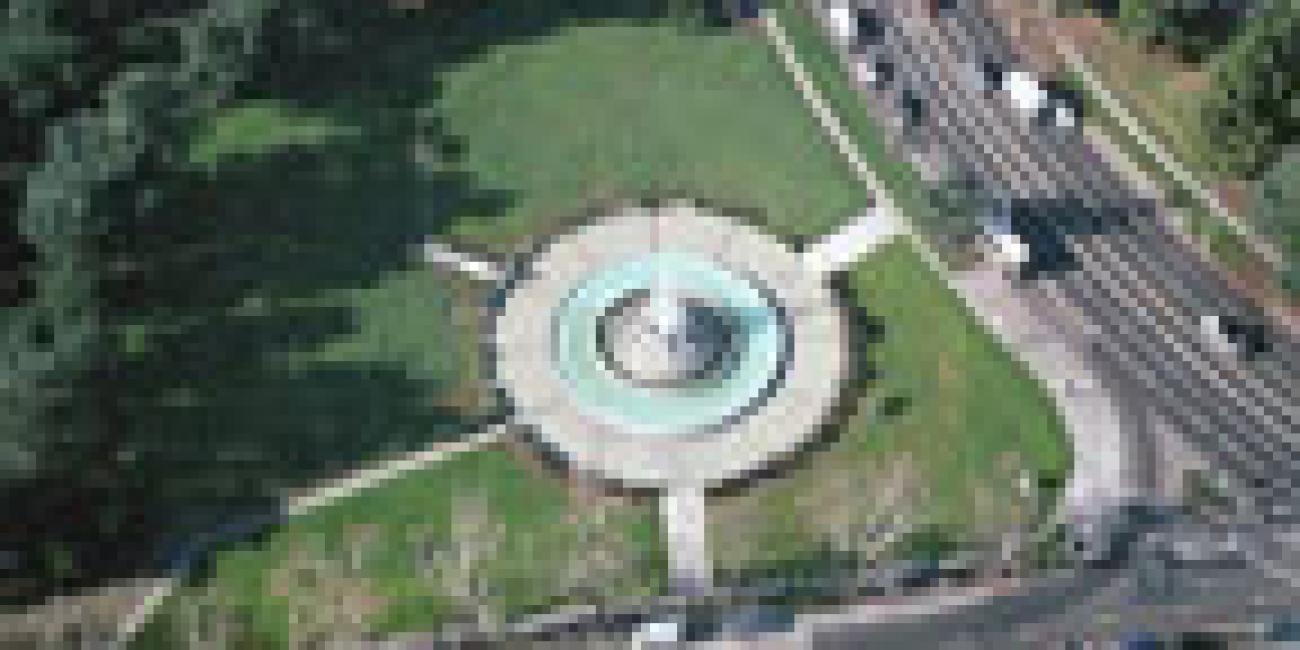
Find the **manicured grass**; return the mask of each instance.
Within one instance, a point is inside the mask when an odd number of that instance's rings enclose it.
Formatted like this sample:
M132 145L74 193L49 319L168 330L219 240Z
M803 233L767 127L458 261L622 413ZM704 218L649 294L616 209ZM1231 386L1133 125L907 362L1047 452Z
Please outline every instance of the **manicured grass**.
M836 522L820 523L831 510L844 509L845 523L872 519L872 497L888 489L888 475L905 461L904 471L914 473L920 493L895 508L923 528L954 543L974 541L984 531L1034 513L1015 514L1015 483L1024 470L1044 484L1059 486L1070 469L1070 447L1057 411L1043 389L964 308L959 297L947 288L906 242L895 242L866 258L849 271L848 297L867 313L854 334L865 339L865 352L857 370L866 377L861 388L849 398L857 404L835 439L788 475L762 484L721 507L717 525L746 519L750 525L730 530L718 529L717 560L720 566L738 568L814 552L833 538ZM850 473L858 491L828 489L843 473ZM748 539L759 540L748 557L739 552ZM1054 498L1056 489L1042 490L1040 505Z
M947 234L946 225L929 192L930 188L912 165L890 152L880 126L875 121L870 104L850 81L839 54L808 10L801 3L781 2L775 8L778 18L807 73L815 86L832 108L861 154L875 173L883 187L912 222L926 232L934 234Z
M448 73L436 110L449 132L464 139L464 154L452 167L473 173L486 185L511 192L515 200L503 215L490 221L461 220L452 233L466 240L495 248L508 247L554 223L582 213L594 201L651 195L692 197L749 212L772 233L789 237L817 236L828 232L863 206L864 197L800 103L763 40L738 33L689 33L674 25L609 25L568 28L542 41L498 47L491 56Z
M482 320L485 288L469 277L444 269L415 269L386 275L370 287L337 292L333 296L333 302L351 309L355 315L355 330L293 357L297 363L381 363L402 365L412 379L423 379L441 383L440 389L430 395L442 404L464 412L484 412L490 405L482 353L477 341L484 326Z
M225 647L289 647L319 632L338 634L351 626L373 632L430 631L480 601L493 617L535 611L583 597L556 591L559 584L574 586L573 576L591 575L603 597L638 597L660 591L664 567L653 507L624 504L608 510L573 505L562 481L526 470L504 450L486 449L467 453L339 501L313 513L289 521L254 545L231 548L216 555L202 579L193 582L167 601L136 640L139 648L183 647L194 621L225 621ZM487 590L471 598L454 591L459 588L476 589L474 580L482 580ZM466 574L456 566L458 557L472 558ZM614 563L600 574L602 563Z
M290 146L308 147L326 142L329 138L359 134L357 129L344 127L328 117L299 111L278 102L250 102L222 112L210 124L208 130L199 133L192 142L189 150L191 163L210 165L218 163L222 157L236 154L253 155Z
M859 402L833 443L811 456L808 464L742 495L719 500L713 519L715 559L721 569L741 572L787 564L791 558L817 557L843 528L879 519L882 510L867 495L887 490L899 472L920 480L920 497L904 498L897 507L925 534L950 546L973 540L985 532L1034 514L1022 509L1039 508L1053 500L1070 467L1070 451L1062 423L1046 393L979 324L907 244L897 243L864 260L850 273L850 301L864 309L884 337L867 344L864 373L871 376L853 401ZM780 2L776 12L811 79L833 109L883 185L910 220L932 235L949 234L946 214L933 201L925 183L908 163L891 156L867 99L849 82L839 56L805 8ZM1040 481L1039 504L1016 503L1016 475L1023 469Z
M550 232L596 200L669 195L699 198L742 211L779 234L795 237L826 233L865 203L864 195L818 132L763 42L740 33L693 33L677 25L610 24L563 28L535 41L493 47L488 53L441 76L440 97L432 106L411 106L412 115L436 116L444 130L463 143L462 155L418 160L430 180L445 173L469 174L477 185L510 196L508 201L456 209L439 227L439 237L501 250L512 249L534 234ZM173 626L184 621L184 607L212 599L233 604L230 613L245 631L239 647L284 647L294 627L288 623L294 602L328 613L330 592L345 600L369 630L432 630L474 599L444 594L446 575L421 576L412 564L408 539L414 529L446 538L456 493L485 493L489 518L505 527L503 547L475 573L484 582L492 615L520 614L565 602L651 594L660 590L662 563L654 512L641 505L617 505L604 514L572 503L561 485L522 469L507 455L485 452L447 463L282 526L252 545L216 553L210 572L170 600L140 642L174 647ZM428 401L465 413L482 407L474 317L481 295L463 279L432 271L412 257L363 282L288 300L248 296L231 313L251 321L274 308L343 309L349 315L347 331L286 346L266 361L294 372L339 366L400 368L413 382L429 381ZM232 107L196 135L190 158L218 176L267 156L291 155L329 168L329 158L362 146L369 134L326 110L305 111L262 100ZM415 177L375 177L384 184L369 190L344 166L321 191L371 193L376 201L364 207L295 194L276 201L304 206L302 218L330 224L340 219L398 218L424 201L439 205ZM350 545L351 534L371 535L373 559L357 571L317 576L314 588L286 588L294 548L325 556ZM619 548L638 565L625 574L604 576L597 595L564 594L566 571L584 572L574 553L597 565ZM612 532L627 541L579 541L569 515L590 518L592 530ZM370 147L370 159L401 154L385 139ZM358 257L374 246L363 234L354 240ZM418 229L427 218L422 215L401 231ZM291 194L305 188L290 183L284 191ZM362 427L351 435L373 436Z
M931 485L941 521L968 524L981 514L968 510L962 500L971 482L995 479L999 471L991 465L999 453L1014 452L1020 456L1022 466L1041 475L1062 478L1069 468L1069 447L1059 415L1045 391L965 309L957 295L945 286L907 245L898 242L863 261L851 271L850 290L856 302L881 321L881 340L868 346L867 363L877 367L878 381L867 390L883 398L904 399L907 404L888 426L864 432L864 446L896 444L911 451L934 471L938 483Z
M459 143L454 154L415 158L428 176L456 173L508 198L498 203L472 203L443 214L436 236L495 250L511 250L538 234L553 232L595 201L650 195L686 196L738 209L777 234L793 238L825 234L866 204L865 193L823 138L767 44L742 32L691 32L677 25L605 23L563 27L536 39L500 45L440 75L437 100L409 111L434 121ZM473 574L483 579L492 616L518 614L592 596L565 595L563 570L584 566L566 559L581 550L596 562L609 546L634 559L631 571L602 578L601 596L655 594L662 586L662 553L652 510L626 502L603 512L572 503L563 486L496 451L468 455L356 496L272 531L256 544L217 553L207 574L167 602L140 642L167 648L185 607L207 599L225 603L247 635L239 647L284 647L293 628L288 622L295 603L322 618L335 611L357 613L364 627L381 631L430 630L475 599L451 596L448 573L422 574L415 547L431 538L435 549L460 536L452 530L460 497L483 496L483 515L504 528L499 546ZM824 478L870 475L905 454L923 479L924 497L915 508L926 522L958 531L970 529L1007 486L1000 464L1012 453L1019 464L1049 474L1066 470L1064 441L1040 391L963 311L955 298L907 247L890 247L852 274L855 297L882 325L867 362L880 370L865 396L864 407L825 455L832 472L801 471L750 496L770 559L794 557L810 537L787 533L802 514L819 509L808 501ZM471 341L474 324L451 316L474 312L473 291L411 259L361 284L306 297L311 306L346 308L349 331L290 350L272 360L293 369L343 364L396 366L412 379L433 378L429 399L463 410L479 374ZM226 114L197 141L194 158L220 171L227 161L284 149L307 150L365 138L338 122L325 129L316 117L270 111L262 103ZM352 218L423 219L418 206L437 203L437 193L424 194L418 177L374 189L344 184L349 192L372 191L374 204ZM924 193L911 167L888 159L878 139L873 160L902 205L924 211ZM575 512L616 539L582 543L568 517ZM840 110L856 133L876 134L865 113ZM330 553L368 546L356 569ZM870 492L851 492L846 498L870 502ZM310 217L339 219L345 208ZM376 149L374 156L397 155L402 150ZM815 74L831 75L829 58ZM435 225L416 220L411 231ZM311 572L323 562L333 573Z

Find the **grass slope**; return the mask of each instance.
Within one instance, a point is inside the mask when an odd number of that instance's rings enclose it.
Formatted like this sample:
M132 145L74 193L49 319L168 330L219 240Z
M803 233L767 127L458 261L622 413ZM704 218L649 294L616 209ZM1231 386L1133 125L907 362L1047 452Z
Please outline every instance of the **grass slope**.
M644 596L658 591L664 570L653 508L628 504L608 512L574 509L564 483L526 470L504 450L488 449L459 455L438 465L354 495L304 517L293 519L251 546L231 548L215 556L204 577L168 600L136 640L136 648L174 647L194 629L210 640L220 634L227 647L293 647L316 634L341 635L351 626L358 632L428 631L456 615L465 616L467 605L477 599L494 615L514 614L546 608L575 598L555 591L574 572L595 575L605 596ZM603 576L597 573L601 561L627 561ZM464 560L468 573L457 567Z
M755 218L772 232L790 238L828 233L863 204L863 196L804 110L763 41L738 34L687 34L675 25L616 25L571 28L541 42L503 46L484 60L447 74L438 110L450 132L464 139L465 151L453 167L473 173L486 184L513 192L518 200L503 216L488 223L467 219L457 224L455 235L491 246L507 245L539 229L539 225L582 212L590 201L651 195L689 196L755 212Z

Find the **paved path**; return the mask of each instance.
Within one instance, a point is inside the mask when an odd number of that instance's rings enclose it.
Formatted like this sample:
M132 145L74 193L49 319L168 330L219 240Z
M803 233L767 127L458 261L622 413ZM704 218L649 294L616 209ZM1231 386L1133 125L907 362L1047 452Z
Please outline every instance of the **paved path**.
M706 513L706 500L704 490L698 487L686 486L667 490L660 496L659 503L663 531L668 553L670 582L675 594L687 596L705 595L711 591L713 570L711 552L707 538Z
M814 243L803 254L810 268L819 273L826 273L841 270L882 245L901 235L909 233L908 223L892 211L877 205L869 208L862 214L835 232Z
M489 282L501 282L506 276L506 271L501 265L485 257L458 251L441 242L431 241L421 245L420 250L423 260L430 263L462 272L472 277Z

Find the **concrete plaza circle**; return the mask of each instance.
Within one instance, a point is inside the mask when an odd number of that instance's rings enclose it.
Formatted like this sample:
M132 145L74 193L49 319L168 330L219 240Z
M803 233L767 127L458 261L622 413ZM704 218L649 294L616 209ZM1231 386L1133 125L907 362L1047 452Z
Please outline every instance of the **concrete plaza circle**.
M516 422L530 428L538 439L570 467L630 486L663 489L710 486L741 476L792 453L815 431L836 406L848 365L847 323L825 276L811 269L803 258L776 239L756 229L687 203L653 207L631 206L552 241L525 264L507 288L496 317L491 344L495 377ZM738 351L738 357L780 361L760 383L749 380L716 404L727 407L715 413L704 411L678 430L648 432L602 410L599 400L586 399L557 367L558 338L574 336L556 317L590 279L634 261L667 254L705 263L721 277L740 278L780 319L779 337L758 336L755 351ZM642 379L680 371L663 359L641 362ZM580 330L577 343L567 344L589 352L597 347L593 330ZM615 338L628 335L626 328L641 325L635 312L630 319L605 319L618 325ZM709 272L690 275L709 285ZM620 360L639 359L635 353L621 352ZM649 349L667 344L649 339ZM753 367L768 373L766 364Z

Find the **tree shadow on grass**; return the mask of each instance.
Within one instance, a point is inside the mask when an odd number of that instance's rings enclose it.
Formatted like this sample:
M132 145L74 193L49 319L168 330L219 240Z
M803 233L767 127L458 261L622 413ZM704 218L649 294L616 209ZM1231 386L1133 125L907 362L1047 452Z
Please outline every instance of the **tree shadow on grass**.
M60 468L0 493L0 602L19 602L162 569L158 562L182 541L231 521L271 511L285 488L307 486L371 460L461 435L497 415L447 407L437 398L464 380L455 370L429 373L390 356L290 364L284 358L358 332L357 309L330 298L343 290L374 287L388 277L417 268L412 247L464 218L489 218L506 213L512 199L509 192L480 188L469 175L431 170L413 159L412 146L427 143L446 160L464 148L421 110L436 98L439 71L481 55L489 46L544 34L565 25L608 19L650 21L697 11L689 2L436 2L419 11L397 11L383 4L331 1L281 7L269 20L258 61L236 92L238 100L274 100L327 115L355 129L355 135L312 146L289 146L267 153L225 156L214 168L175 165L164 146L148 152L135 177L106 185L91 208L111 225L100 252L107 271L100 293L107 330L101 366L73 387L83 408L67 415L103 433L91 448L68 448ZM436 345L449 351L459 344L438 331Z
M103 368L84 385L85 407L103 434L95 448L68 450L65 472L5 490L0 545L16 560L6 573L5 597L26 597L62 582L66 588L135 574L175 542L234 518L273 509L286 487L302 487L370 461L458 437L482 425L490 413L445 407L440 397L474 379L456 371L413 367L387 354L361 354L357 360L287 362L287 358L357 334L359 314L339 293L374 286L392 274L429 273L429 300L452 298L412 254L421 240L437 234L461 213L495 214L509 205L506 193L477 190L465 176L424 174L378 143L269 155L224 163L217 171L170 172L155 180L162 199L149 208L132 203L138 195L126 191L104 208L122 210L104 254L122 264L102 285L103 314L113 330ZM429 335L453 355L458 347L476 346L475 332L434 321Z

